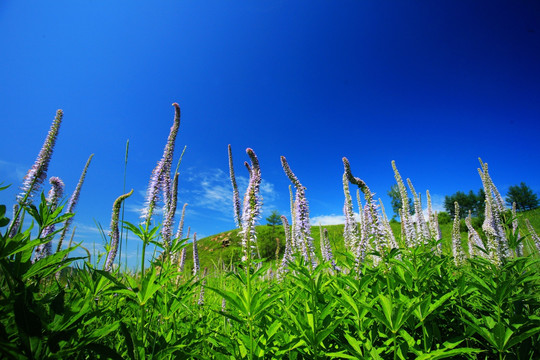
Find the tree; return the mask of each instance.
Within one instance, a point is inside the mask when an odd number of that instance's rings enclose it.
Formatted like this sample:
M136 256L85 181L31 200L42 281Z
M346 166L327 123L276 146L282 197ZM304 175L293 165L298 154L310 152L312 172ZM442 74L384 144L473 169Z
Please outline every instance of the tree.
M515 201L517 210L520 211L531 210L540 207L540 202L537 195L533 193L530 187L523 182L518 185L510 186L508 192L506 196L506 202L510 207Z
M390 196L391 200L391 205L394 213L394 217L399 217L399 210L402 209L402 201L398 185L396 184L395 183L387 193ZM414 208L413 201L410 197L409 200L409 206L411 215L415 214L414 213Z
M282 222L280 214L275 210L273 210L271 214L271 215L266 218L267 224L268 225L273 227L274 226L283 224L282 223Z
M485 203L485 191L481 188L476 195L471 189L468 194L458 190L455 194L449 196L445 196L444 205L446 211L450 214L451 218L454 218L455 214L454 212L455 208L454 206L454 202L458 202L461 210L460 213L460 217L463 218L467 217L470 210L473 217L481 217L484 215Z

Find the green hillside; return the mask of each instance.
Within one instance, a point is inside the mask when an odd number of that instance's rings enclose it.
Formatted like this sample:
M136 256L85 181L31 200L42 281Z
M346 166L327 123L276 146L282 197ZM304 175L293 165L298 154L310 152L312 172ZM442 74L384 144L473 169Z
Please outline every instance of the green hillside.
M198 240L198 246L201 268L209 267L209 270L238 261L241 257L241 237L238 228L203 238ZM275 260L278 243L275 238L279 239L279 249L278 258L282 257L285 245L285 237L283 227L278 225L274 229L267 225L261 225L256 228L257 232L259 252L264 260ZM343 224L333 225L321 226L328 230L330 241L335 257L342 258L344 250L343 235ZM540 233L540 209L519 213L521 234L529 235L523 219L528 218L537 233ZM443 252L451 255L451 238L453 223L440 224L443 241ZM312 235L316 252L320 257L320 226L312 226ZM186 262L186 269L191 269L193 265L191 245L188 247ZM400 239L401 225L398 221L391 224L396 239ZM525 253L535 252L534 245L528 237L525 242ZM467 231L461 231L462 244L467 250ZM461 230L466 230L463 220ZM476 228L481 233L481 227Z

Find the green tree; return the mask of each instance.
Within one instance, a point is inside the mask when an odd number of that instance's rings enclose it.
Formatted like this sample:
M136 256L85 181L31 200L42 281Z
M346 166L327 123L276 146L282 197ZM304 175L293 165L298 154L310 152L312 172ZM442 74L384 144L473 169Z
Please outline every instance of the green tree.
M451 218L455 217L454 209L455 211L454 202L458 202L460 209L460 217L463 218L467 217L470 210L473 217L483 217L484 213L485 203L485 191L481 188L476 195L471 189L468 193L458 191L454 194L449 196L445 196L444 205L446 211L450 214Z
M402 207L402 201L398 185L396 184L395 183L387 193L389 197L390 195L391 201L391 205L394 213L394 217L399 217L399 211ZM409 200L409 206L411 215L414 215L414 210L413 201L410 197Z
M272 238L274 238L275 232L275 226L281 225L282 223L281 217L278 211L277 210L273 210L271 214L271 215L266 218L267 224L267 225L271 227L271 234Z
M530 187L523 182L518 185L510 186L508 192L506 196L506 202L510 207L515 201L517 210L520 211L530 210L538 208L540 206L540 202L537 195L533 193Z

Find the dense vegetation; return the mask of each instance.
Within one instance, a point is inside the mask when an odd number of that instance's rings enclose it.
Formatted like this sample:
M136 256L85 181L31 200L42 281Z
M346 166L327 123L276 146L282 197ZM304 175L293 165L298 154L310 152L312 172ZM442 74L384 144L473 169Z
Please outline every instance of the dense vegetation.
M501 206L501 200L484 163L480 172L486 195L484 221L473 227L473 218L460 219L458 202L454 204L454 221L439 225L437 214L431 212L429 196L427 221L423 217L419 197L408 180L414 201L410 202L402 179L393 163L401 198L400 222L390 221L374 201L367 185L351 173L350 165L344 157L345 225L309 227L309 211L302 186L283 157L283 169L295 187L291 224L282 216L283 227L255 226L261 212L259 198L260 170L256 154L248 148L250 181L241 205L229 153L237 229L197 241L183 235L183 216L175 236L171 230L176 207L177 175L170 177L174 141L179 124L179 106L175 104L176 116L162 159L152 173L143 224L122 224L142 241L141 264L136 272L121 271L114 261L118 248L121 205L132 192L122 195L114 202L109 245L95 267L84 257L71 257L78 244L53 252L49 245L56 235L65 236L74 212L77 192L63 209L60 179L51 180L52 190L37 200L33 198L44 179L61 118L59 113L33 168L26 177L12 218L8 219L5 205L0 205L0 355L7 359L189 359L326 359L534 359L540 357L540 240L533 229L539 225L539 210L517 214ZM159 192L165 200L162 227L151 222ZM365 202L355 218L349 186L358 186L358 200L363 193ZM155 245L160 250L147 266L146 250ZM25 226L31 217L36 229Z

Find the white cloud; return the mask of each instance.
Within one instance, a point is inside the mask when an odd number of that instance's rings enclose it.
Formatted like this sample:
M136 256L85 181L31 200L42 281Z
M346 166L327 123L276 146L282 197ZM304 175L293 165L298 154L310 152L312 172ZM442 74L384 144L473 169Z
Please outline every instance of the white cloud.
M6 181L13 182L21 182L26 174L29 168L22 165L2 160L0 160L0 173L4 173L3 177L8 180Z
M329 215L321 215L313 217L309 220L312 226L321 225L332 225L343 224L345 223L345 219L344 215L338 215L333 214ZM359 222L360 218L358 213L355 213L354 216L356 221Z

